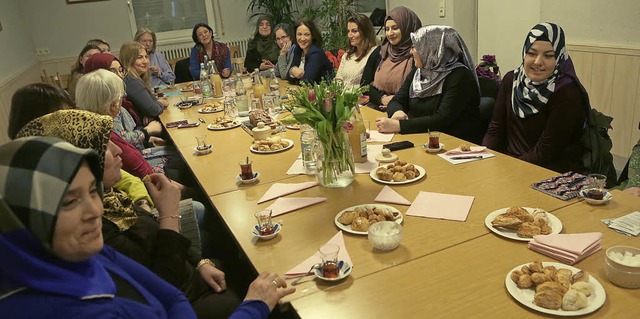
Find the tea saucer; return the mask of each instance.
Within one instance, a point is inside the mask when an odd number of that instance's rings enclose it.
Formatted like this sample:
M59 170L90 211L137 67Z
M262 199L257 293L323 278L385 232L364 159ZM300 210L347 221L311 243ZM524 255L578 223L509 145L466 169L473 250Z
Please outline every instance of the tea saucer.
M198 147L195 147L194 150L198 155L204 155L208 154L212 152L212 145L207 145L207 148L203 149L199 149Z
M273 224L274 228L274 232L272 234L266 235L260 235L259 232L259 227L257 224L253 226L253 228L251 232L255 237L257 237L262 240L269 240L275 237L282 229L282 225L279 223L275 223Z
M315 276L320 279L326 281L339 281L347 277L351 273L352 269L351 265L348 262L341 260L338 263L339 272L337 277L333 278L324 277L322 271L322 267L318 268L315 268L313 271Z
M587 195L588 189L584 189L579 192L579 193L585 200L588 204L595 205L603 205L607 204L612 200L613 196L611 193L605 190L604 193L603 199L599 200L588 197Z
M248 184L253 183L257 181L260 175L259 172L254 172L254 177L250 179L246 179L246 180L241 178L241 174L238 174L236 178L240 183L244 184Z
M441 143L439 144L439 148L430 148L428 147L428 143L424 143L426 144L423 144L423 148L430 153L437 153L441 151L444 148L445 144Z

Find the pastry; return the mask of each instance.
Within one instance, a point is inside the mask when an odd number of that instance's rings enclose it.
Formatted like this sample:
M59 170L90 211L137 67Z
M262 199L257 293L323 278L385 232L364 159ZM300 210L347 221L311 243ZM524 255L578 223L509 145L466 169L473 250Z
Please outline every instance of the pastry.
M548 281L540 284L536 286L536 293L546 291L552 291L556 293L561 296L562 296L567 292L568 288L561 284L557 282L552 281Z
M541 232L541 228L537 226L531 222L526 222L521 224L518 228L517 233L518 237L527 238L531 238L535 235L539 235Z
M345 211L338 219L339 222L344 225L350 225L353 221L353 220L357 215L358 214L354 211Z
M351 225L351 229L355 231L367 231L370 225L368 219L365 217L360 216L355 218L354 219Z
M517 282L516 283L517 286L522 289L527 288L529 288L533 286L533 283L531 279L531 276L527 274L524 274L519 277Z
M393 174L392 178L394 182L402 182L407 180L406 176L401 172L397 172Z
M571 285L570 290L576 290L582 293L586 296L588 297L589 296L593 293L593 289L591 285L590 284L586 282L581 281L575 283Z
M582 270L572 276L571 282L574 283L581 282L588 282L589 280L589 275L586 271Z
M536 272L532 274L531 275L531 279L534 284L540 284L551 280L551 277L541 272Z
M577 290L571 289L562 297L562 310L573 311L578 310L584 308L588 306L588 301L586 295L581 292Z
M564 269L558 269L553 279L553 280L559 283L563 286L568 289L570 287L571 283L572 274L571 270L562 268Z
M536 292L534 296L534 303L539 306L548 309L557 310L561 308L562 304L562 296L554 291L550 290L544 290L546 291Z
M463 143L459 145L460 150L463 151L471 151L471 149L470 145L466 143Z
M497 216L496 217L492 222L491 221L493 227L498 227L512 229L518 229L519 227L523 222L518 218L514 216L502 214Z

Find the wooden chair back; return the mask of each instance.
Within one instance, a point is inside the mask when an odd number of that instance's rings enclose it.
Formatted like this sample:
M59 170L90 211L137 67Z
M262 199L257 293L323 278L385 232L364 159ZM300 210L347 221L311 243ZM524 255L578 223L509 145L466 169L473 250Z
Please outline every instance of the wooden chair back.
M43 75L41 75L41 82L44 83L57 86L61 88L66 90L67 86L68 88L68 83L71 76L70 74L64 74L60 75L57 71L55 75L49 75L47 71L43 69Z
M240 56L241 54L240 49L238 46L234 45L229 45L231 61L233 70L231 71L234 73L244 73L245 71L244 63L245 61L245 57Z

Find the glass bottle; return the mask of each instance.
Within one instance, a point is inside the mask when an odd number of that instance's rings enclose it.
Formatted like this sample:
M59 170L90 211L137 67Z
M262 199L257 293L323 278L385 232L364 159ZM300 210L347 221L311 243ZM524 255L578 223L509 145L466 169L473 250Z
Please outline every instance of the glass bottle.
M254 72L253 79L253 90L254 98L262 99L262 94L267 93L265 86L264 88L264 83L261 76L258 68L256 68Z
M348 133L349 137L349 141L354 158L354 162L358 163L362 163L367 161L367 155L366 130L363 118L358 105L356 104L351 120L354 126L353 130Z
M237 73L236 86L236 104L239 116L248 116L249 111L249 107L245 88L240 73Z
M200 85L202 93L202 96L206 98L211 96L211 88L210 84L207 70L204 63L200 63Z
M309 175L313 175L317 173L317 165L313 154L314 148L314 144L316 141L316 131L310 126L306 124L300 124L301 144L302 158L305 171L305 174Z
M279 89L279 81L275 74L274 68L273 70L272 68L270 73L271 79L269 88L271 92L271 93L275 93L280 94L278 93Z
M211 84L213 96L214 97L218 98L223 96L222 84L222 80L221 77L217 71L216 67L214 63L211 63L210 72L209 71L210 76L209 79Z

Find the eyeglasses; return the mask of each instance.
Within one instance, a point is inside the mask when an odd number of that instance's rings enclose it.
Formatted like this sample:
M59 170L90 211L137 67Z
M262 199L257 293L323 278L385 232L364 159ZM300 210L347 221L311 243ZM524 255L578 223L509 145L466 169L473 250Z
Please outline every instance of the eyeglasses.
M286 36L278 37L275 39L277 43L278 42L282 41L288 38L290 37L288 35L284 35Z

